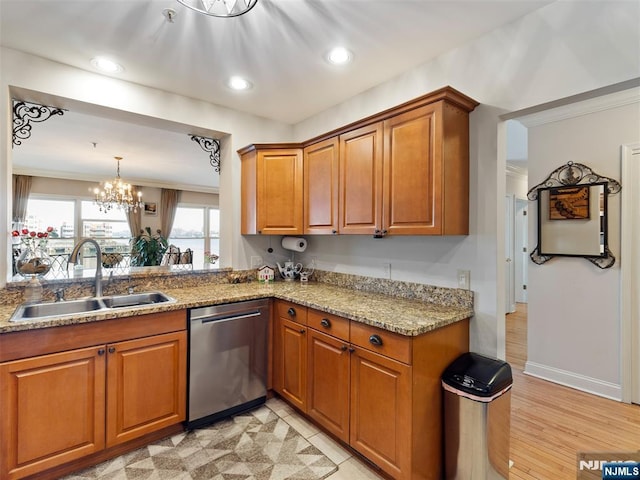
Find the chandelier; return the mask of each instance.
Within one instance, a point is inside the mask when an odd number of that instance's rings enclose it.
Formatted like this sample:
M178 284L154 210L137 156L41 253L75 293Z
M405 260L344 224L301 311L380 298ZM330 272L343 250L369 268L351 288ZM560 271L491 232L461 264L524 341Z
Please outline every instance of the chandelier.
M123 157L114 157L117 162L117 177L110 182L105 182L100 184L101 189L97 187L94 189L95 199L95 204L99 206L99 210L106 213L116 206L127 213L131 210L137 213L137 209L142 206L141 199L141 191L134 194L131 184L123 182L120 176L120 162Z
M191 9L203 14L216 17L223 17L223 18L240 16L252 9L254 7L258 0L176 0L181 4Z

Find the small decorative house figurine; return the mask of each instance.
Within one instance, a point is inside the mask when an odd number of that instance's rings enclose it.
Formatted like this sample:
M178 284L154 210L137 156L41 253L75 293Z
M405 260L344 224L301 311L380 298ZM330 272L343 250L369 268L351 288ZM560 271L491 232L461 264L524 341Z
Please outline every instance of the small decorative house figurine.
M258 281L261 283L269 283L274 281L274 276L275 272L274 269L266 265L262 266L263 267L258 268Z

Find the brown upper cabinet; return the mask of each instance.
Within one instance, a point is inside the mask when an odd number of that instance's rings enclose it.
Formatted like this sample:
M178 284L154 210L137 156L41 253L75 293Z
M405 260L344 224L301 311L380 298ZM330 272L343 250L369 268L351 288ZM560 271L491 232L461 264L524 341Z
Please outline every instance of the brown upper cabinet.
M337 137L333 137L304 148L304 186L303 190L304 204L304 234L336 234L338 230L338 208L339 146Z
M468 235L469 211L469 113L479 104L449 86L300 144L251 145L239 151L242 163L242 234L367 234L376 236L395 235Z
M269 145L253 145L241 151L242 170L241 191L242 205L241 234L265 234L288 235L302 234L303 210L303 163L302 148L297 145L292 147Z

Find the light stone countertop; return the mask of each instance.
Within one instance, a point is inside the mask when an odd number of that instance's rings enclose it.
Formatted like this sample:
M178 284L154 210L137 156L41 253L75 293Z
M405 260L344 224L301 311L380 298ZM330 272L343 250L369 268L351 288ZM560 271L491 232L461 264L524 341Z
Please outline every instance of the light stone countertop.
M323 283L310 282L307 286L299 283L278 282L268 285L253 282L234 284L208 284L197 287L169 288L160 290L174 298L176 302L82 314L77 314L45 320L29 320L9 323L9 319L18 305L0 305L0 334L66 325L78 324L146 314L271 297L289 301L407 336L416 336L473 316L473 309L466 306L444 306L417 300L375 293L370 293Z

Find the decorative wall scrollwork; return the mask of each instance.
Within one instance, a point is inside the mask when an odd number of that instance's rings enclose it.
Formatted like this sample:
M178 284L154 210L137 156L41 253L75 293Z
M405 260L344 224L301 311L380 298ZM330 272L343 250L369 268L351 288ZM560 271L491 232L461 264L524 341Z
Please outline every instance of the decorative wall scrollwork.
M64 110L59 108L21 101L13 99L13 129L12 142L13 146L22 144L22 140L28 139L31 135L32 127L32 123L37 122L43 122L55 115L64 115Z
M555 169L544 181L530 189L527 195L528 200L537 200L538 196L538 191L542 188L546 188L560 186L584 185L607 182L607 194L614 194L620 192L621 188L620 183L613 179L608 177L602 176L596 173L589 167L583 164L570 161L567 164Z
M215 171L219 173L221 168L220 153L220 142L219 140L201 136L193 135L189 134L190 138L194 141L199 144L202 149L209 154L210 164L214 167Z

